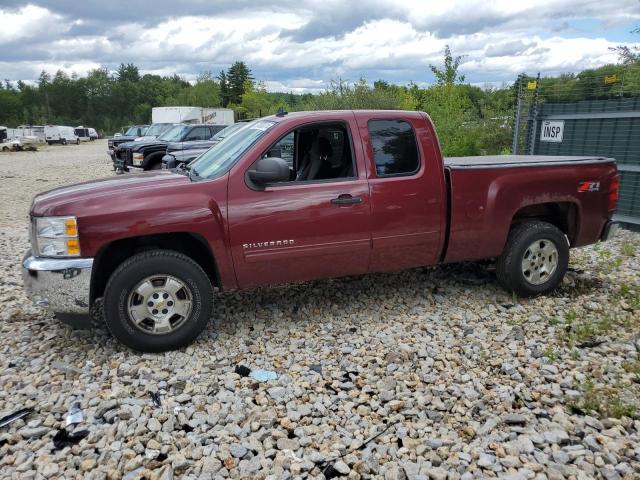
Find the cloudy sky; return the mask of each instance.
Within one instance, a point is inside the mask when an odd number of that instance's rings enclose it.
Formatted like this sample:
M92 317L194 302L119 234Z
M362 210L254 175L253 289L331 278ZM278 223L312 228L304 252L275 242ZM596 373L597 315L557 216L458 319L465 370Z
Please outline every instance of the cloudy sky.
M363 77L371 81L381 78L396 83L431 83L433 79L428 67L430 63L440 64L444 47L448 43L455 54L465 56L460 70L475 84L512 82L519 72L550 74L578 71L616 61L616 55L608 49L620 44L640 44L640 34L630 32L640 25L640 0L482 0L438 1L416 0L374 0L362 1L332 0L157 0L153 1L77 0L0 0L0 78L34 80L42 69L52 73L59 69L81 75L102 65L114 70L120 62L134 62L144 72L163 74L177 73L190 81L206 69L217 72L236 60L244 60L270 90L316 91L333 78L353 80Z

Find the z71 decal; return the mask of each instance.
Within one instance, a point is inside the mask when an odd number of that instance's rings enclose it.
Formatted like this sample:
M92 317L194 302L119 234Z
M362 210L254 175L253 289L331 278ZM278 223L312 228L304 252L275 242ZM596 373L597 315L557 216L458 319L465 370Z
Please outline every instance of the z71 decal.
M600 182L592 181L587 181L583 182L579 182L578 192L580 193L591 192L596 192L600 190Z

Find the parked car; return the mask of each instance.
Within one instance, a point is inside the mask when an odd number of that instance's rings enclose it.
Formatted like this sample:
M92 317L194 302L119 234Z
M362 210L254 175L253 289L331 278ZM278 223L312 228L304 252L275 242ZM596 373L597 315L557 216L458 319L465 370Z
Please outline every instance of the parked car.
M0 140L0 151L5 152L14 151L18 151L22 149L22 146L20 140L15 138L8 139L4 138L6 139Z
M162 351L190 344L210 321L215 289L235 289L491 258L495 258L498 282L508 291L523 296L546 294L558 287L568 267L569 249L608 239L617 225L611 221L618 197L618 176L614 159L596 157L493 156L443 159L433 124L425 113L397 111L334 111L281 114L256 120L211 148L186 168L105 179L57 189L35 196L31 209L32 247L23 260L24 285L29 296L62 319L86 324L89 311L103 298L104 318L110 332L127 346L142 351ZM274 155L289 148L293 144L292 164Z
M227 136L243 127L247 123L235 123L224 128L217 132L211 139L199 141L183 142L174 147L174 144L170 143L167 147L167 152L162 158L162 168L174 168L190 162Z
M80 138L76 135L73 127L66 126L48 125L44 126L45 139L48 144L51 145L54 143L59 143L63 145L70 143L80 144Z
M100 138L98 133L97 132L94 128L88 128L90 140L92 141Z
M113 137L108 139L108 154L115 163L115 152L118 146L122 143L132 141L145 135L149 128L149 125L135 125L127 128L124 134L116 133Z
M125 171L140 171L162 169L162 158L166 154L168 146L175 150L184 148L185 144L197 141L209 140L213 135L221 130L224 126L204 124L177 124L156 138L146 139L139 141L121 144L118 148L116 162L118 163L117 167Z

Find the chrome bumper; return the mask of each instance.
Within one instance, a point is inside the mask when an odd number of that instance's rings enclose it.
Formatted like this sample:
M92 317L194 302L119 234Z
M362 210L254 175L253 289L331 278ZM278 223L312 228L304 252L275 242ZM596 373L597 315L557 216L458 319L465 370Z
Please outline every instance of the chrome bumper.
M93 258L84 258L62 259L34 257L29 250L23 259L22 272L24 287L28 297L37 305L52 311L59 316L72 315L84 315L89 314L90 304L90 288Z

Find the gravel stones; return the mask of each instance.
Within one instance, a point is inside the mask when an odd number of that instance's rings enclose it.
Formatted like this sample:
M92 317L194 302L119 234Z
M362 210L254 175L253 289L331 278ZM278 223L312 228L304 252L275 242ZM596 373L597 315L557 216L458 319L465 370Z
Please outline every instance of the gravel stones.
M610 317L640 318L634 299L620 290L640 284L640 235L624 231L613 241L572 251L572 268L561 288L551 296L516 300L498 287L485 267L459 265L216 294L213 321L196 343L179 351L155 355L134 353L115 342L105 330L72 330L29 302L23 294L19 263L28 245L27 215L33 194L56 186L112 174L104 140L76 146L44 146L41 151L0 154L0 175L13 177L0 183L0 246L3 250L0 306L0 418L23 407L33 407L35 412L0 429L0 477L113 479L319 478L329 465L344 478L474 479L491 477L533 479L640 478L640 420L631 417L611 418L591 410L580 411L586 385L606 390L620 385L625 403L640 397L631 362L640 348L638 326L631 321L598 334L605 342L594 348L576 348L566 340L604 305ZM81 404L84 421L73 428L90 434L72 446L53 451L52 438L63 426L69 404ZM261 382L234 373L236 366L277 372L278 379ZM609 258L621 259L620 267L611 268Z

